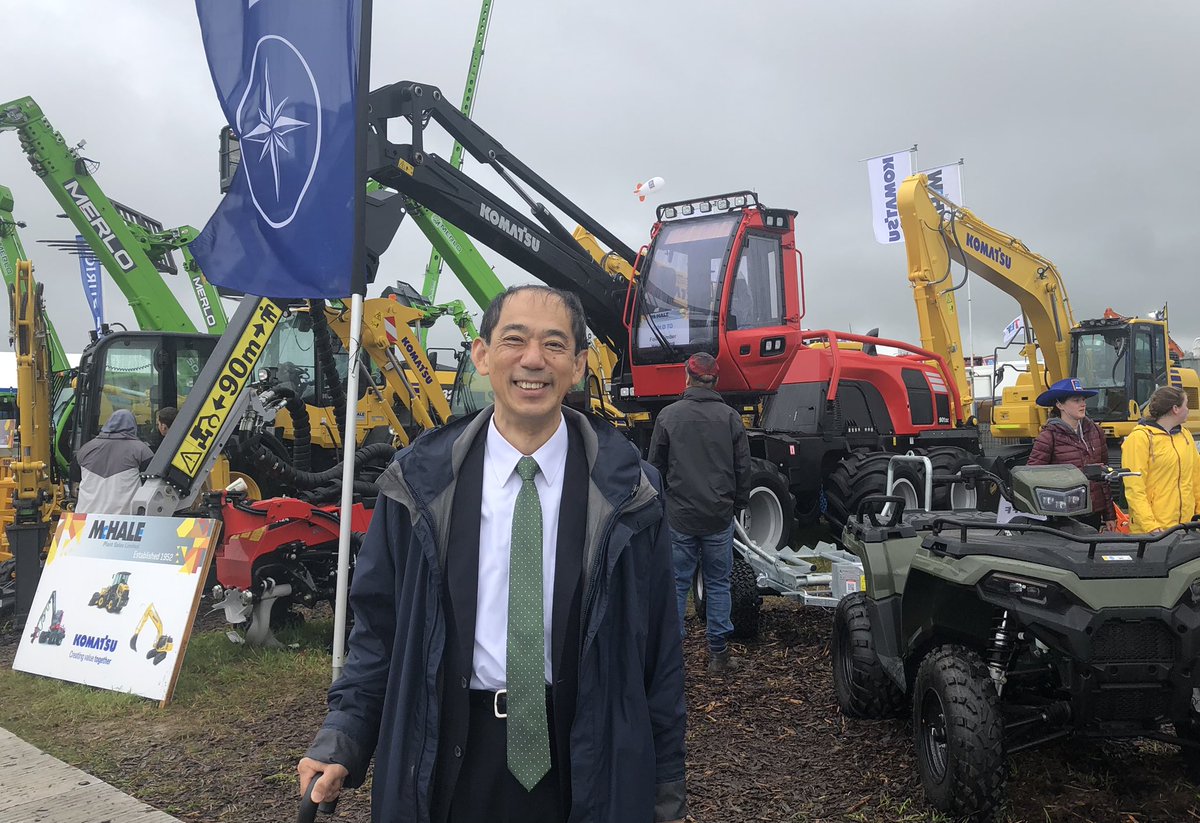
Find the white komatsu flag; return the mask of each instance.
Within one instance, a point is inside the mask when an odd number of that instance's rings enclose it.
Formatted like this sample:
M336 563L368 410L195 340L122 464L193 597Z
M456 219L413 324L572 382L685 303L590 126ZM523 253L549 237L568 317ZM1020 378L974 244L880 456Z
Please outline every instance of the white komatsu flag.
M911 175L913 166L911 149L906 149L901 151L872 158L867 161L871 192L872 214L875 238L879 243L888 244L900 242L903 238L897 208L897 193L901 181Z
M954 204L960 206L964 205L962 197L962 185L961 162L953 164L930 169L919 172L927 176L930 188ZM933 200L940 213L944 210L944 206L939 200Z

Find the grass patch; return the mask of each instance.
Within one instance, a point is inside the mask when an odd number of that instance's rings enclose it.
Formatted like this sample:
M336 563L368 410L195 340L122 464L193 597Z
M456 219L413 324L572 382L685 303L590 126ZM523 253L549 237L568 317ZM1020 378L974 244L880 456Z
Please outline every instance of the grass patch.
M49 753L94 774L129 773L130 766L153 760L160 745L165 758L200 757L206 741L223 737L236 741L239 729L269 722L273 713L300 711L313 717L313 731L320 722L324 695L331 678L331 657L328 650L332 621L315 621L281 631L277 637L289 647L281 649L255 649L232 643L221 630L192 635L171 704L161 710L155 702L131 694L117 693L0 668L0 691L6 698L0 708L0 725ZM141 729L137 736L154 740L146 750L129 746L129 729Z

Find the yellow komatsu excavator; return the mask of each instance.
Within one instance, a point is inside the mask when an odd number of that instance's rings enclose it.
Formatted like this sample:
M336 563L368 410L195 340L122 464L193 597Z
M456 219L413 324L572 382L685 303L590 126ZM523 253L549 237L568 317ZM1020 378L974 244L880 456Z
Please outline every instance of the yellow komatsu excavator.
M173 637L165 634L162 620L152 602L146 608L130 640L130 646L133 651L137 652L137 643L141 633L148 622L152 624L156 632L155 638L152 648L148 650L145 656L156 665L162 662L174 648Z
M5 527L0 537L0 562L10 559L7 527L13 525L45 528L61 511L63 499L62 483L55 476L52 451L51 370L41 284L34 279L32 262L20 259L16 264L16 277L10 289L11 339L16 357L18 419L12 443L11 456L0 462L0 487L9 495L0 505L0 525Z
M972 412L973 393L964 358L956 300L955 263L1017 300L1027 328L1021 354L1027 365L1014 386L1006 387L989 420L995 437L1034 438L1047 420L1047 410L1036 405L1036 397L1054 382L1071 376L1099 394L1088 399L1088 414L1114 442L1131 432L1155 388L1171 384L1185 390L1192 412L1186 427L1200 434L1200 379L1194 370L1182 368L1171 358L1165 310L1153 319L1112 316L1076 322L1062 275L1051 261L1035 253L1016 238L990 226L968 210L949 201L930 188L925 175L915 175L903 181L898 194L898 209L905 239L909 281L913 288L923 347L945 356L959 387L965 416Z

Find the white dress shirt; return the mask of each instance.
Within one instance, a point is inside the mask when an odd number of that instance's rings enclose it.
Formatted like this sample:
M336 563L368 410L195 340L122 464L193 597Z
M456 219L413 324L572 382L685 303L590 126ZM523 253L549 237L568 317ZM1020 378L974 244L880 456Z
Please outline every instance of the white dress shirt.
M512 523L516 499L523 483L515 468L523 455L506 440L496 427L494 417L489 423L485 447L480 525L477 602L471 685L473 689L499 690L506 687L507 624L509 592L509 575ZM545 676L548 683L552 682L551 653L551 627L558 524L568 446L567 424L561 416L558 429L532 456L540 466L534 482L539 495L542 514Z

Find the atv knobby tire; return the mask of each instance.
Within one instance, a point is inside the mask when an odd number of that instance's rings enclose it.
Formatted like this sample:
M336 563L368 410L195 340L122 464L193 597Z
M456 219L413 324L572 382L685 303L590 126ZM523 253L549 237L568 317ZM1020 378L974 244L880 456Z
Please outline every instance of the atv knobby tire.
M761 601L757 589L757 576L751 566L735 550L730 583L731 595L731 612L730 619L734 628L732 637L736 639L752 639L758 635L761 621ZM707 601L702 573L698 567L693 583L693 598L696 615L703 624L707 622Z
M832 646L833 678L836 697L843 713L851 718L880 719L897 716L902 713L906 705L906 695L886 673L876 652L866 593L856 592L841 599L835 609Z
M919 666L912 694L913 724L918 770L928 802L938 810L955 816L987 819L1000 804L1005 778L1003 743L1003 724L995 691L986 667L978 654L960 645L943 645L928 653Z

